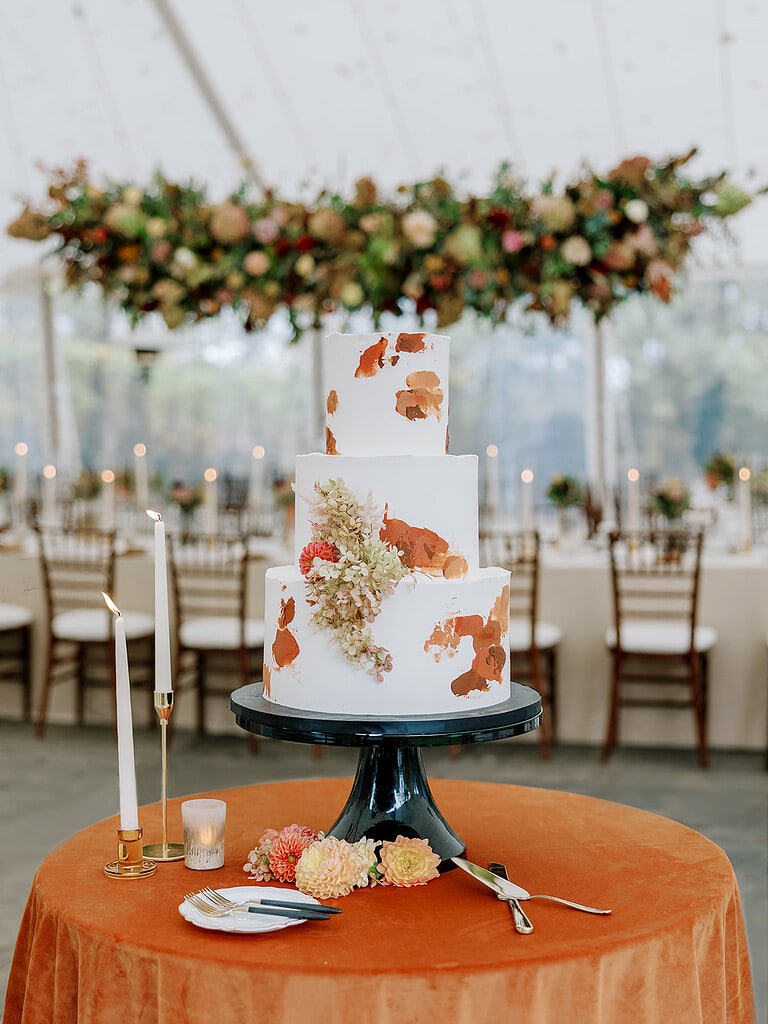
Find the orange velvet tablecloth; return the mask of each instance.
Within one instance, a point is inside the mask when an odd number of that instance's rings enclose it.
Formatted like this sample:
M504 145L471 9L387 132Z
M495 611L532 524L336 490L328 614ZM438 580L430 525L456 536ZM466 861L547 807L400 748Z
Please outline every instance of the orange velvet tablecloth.
M180 862L159 865L155 876L133 881L109 880L101 870L116 854L116 818L101 822L70 838L45 859L35 877L19 933L8 988L3 1024L239 1024L258 1020L266 1024L392 1022L559 1024L754 1022L755 1012L748 952L737 882L725 853L699 833L664 818L610 802L533 788L473 782L433 781L430 788L444 816L467 844L467 857L475 862L504 861L512 878L532 892L550 892L614 911L600 918L536 899L524 904L536 927L529 937L515 933L509 908L465 872L453 870L421 888L365 888L337 901L344 914L271 933L241 935L206 932L181 919L177 909L185 892L208 884L220 887L248 884L241 865L264 829L295 823L327 829L344 804L352 783L347 778L260 785L211 793L227 801L226 864L217 871L191 872ZM146 841L159 839L160 805L151 805L140 812ZM169 840L180 837L179 801L168 801Z

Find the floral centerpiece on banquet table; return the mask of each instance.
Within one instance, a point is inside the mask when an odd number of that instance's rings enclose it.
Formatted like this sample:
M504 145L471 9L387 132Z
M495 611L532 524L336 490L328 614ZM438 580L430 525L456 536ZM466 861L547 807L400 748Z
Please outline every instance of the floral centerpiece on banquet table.
M135 321L157 311L171 329L218 314L225 305L237 310L247 331L261 327L278 307L286 309L296 333L330 309L369 310L377 322L382 314L414 309L419 316L434 310L439 328L457 321L466 308L492 323L503 322L508 307L523 297L529 309L543 311L554 324L567 319L572 301L581 301L598 321L632 293L650 293L667 303L694 239L749 204L752 197L729 181L726 171L693 181L682 172L696 150L658 162L639 154L601 174L586 168L559 189L552 178L530 192L505 163L498 169L487 195L464 194L444 177L400 186L392 197L384 197L371 177L358 180L352 198L324 190L313 203L289 201L268 190L256 197L245 184L221 202L211 202L202 186L173 182L159 174L147 187L128 182L95 183L85 162L51 172L46 203L28 202L7 230L12 236L38 241L53 237L67 287L95 284Z
M647 501L647 509L650 513L659 515L675 526L679 526L684 513L691 508L691 498L689 490L683 481L678 478L670 478L659 483L650 488Z
M727 490L729 497L732 496L736 473L736 459L731 453L716 451L711 454L704 467L704 474L707 485L712 490L716 490L723 485Z

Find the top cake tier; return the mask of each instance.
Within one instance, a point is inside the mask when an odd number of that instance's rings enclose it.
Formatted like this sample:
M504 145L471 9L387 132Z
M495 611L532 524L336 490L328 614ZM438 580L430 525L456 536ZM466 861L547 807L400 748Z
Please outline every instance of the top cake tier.
M322 359L324 392L326 407L326 454L350 456L395 455L444 455L448 449L449 372L449 337L422 333L391 332L359 335L331 334L323 339Z

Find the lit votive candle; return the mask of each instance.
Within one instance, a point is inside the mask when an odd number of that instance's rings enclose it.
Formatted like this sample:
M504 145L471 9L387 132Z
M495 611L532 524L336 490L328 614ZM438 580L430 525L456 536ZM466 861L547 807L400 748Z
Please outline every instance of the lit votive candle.
M224 865L224 839L226 815L226 803L220 800L205 798L186 800L181 805L185 855L185 866L194 870L208 870L220 868Z

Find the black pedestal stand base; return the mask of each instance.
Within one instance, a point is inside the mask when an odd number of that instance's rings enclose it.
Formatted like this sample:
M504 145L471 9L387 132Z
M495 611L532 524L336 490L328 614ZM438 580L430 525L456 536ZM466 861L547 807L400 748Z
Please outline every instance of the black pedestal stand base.
M505 703L463 714L432 717L362 719L351 716L337 716L281 707L262 698L260 683L243 687L232 693L230 705L239 726L247 731L275 738L308 743L360 747L356 776L345 807L326 833L353 842L363 837L387 840L403 835L427 839L435 853L441 857L441 871L453 866L449 858L463 854L466 845L451 828L437 808L428 785L420 747L481 742L523 734L538 727L541 717L541 701L537 691L514 682L510 699Z

